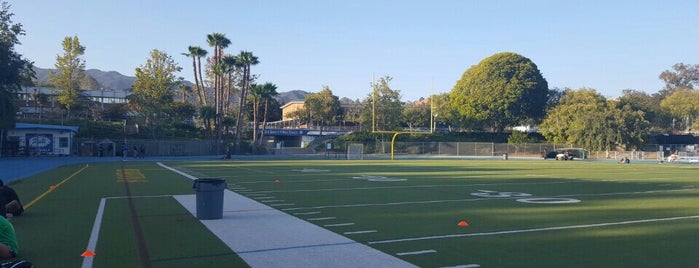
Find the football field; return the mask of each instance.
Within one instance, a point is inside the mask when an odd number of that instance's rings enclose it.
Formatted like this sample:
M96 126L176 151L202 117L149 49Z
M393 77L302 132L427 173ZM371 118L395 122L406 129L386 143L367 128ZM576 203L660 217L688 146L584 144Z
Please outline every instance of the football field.
M165 162L168 166L199 178L212 177L225 179L231 191L299 219L421 267L699 267L699 196L696 165L680 164L634 163L628 165L599 161L430 159L426 160L257 160ZM20 256L44 267L80 267L86 258L91 258L92 267L185 267L200 266L233 267L246 266L245 261L176 201L174 196L194 194L191 180L149 161L68 165L13 183L27 207L26 214L12 219L20 241ZM80 256L91 244L96 256Z

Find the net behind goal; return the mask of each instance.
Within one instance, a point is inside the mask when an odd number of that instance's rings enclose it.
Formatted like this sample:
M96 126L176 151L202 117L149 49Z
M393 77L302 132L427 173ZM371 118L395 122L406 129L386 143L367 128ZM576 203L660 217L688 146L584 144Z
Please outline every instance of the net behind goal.
M363 160L363 151L364 145L360 143L353 143L347 145L347 159L350 160Z

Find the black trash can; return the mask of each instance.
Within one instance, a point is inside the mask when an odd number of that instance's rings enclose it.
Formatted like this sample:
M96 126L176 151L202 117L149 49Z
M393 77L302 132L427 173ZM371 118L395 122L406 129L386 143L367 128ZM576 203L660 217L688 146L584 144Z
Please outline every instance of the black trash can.
M196 214L198 219L206 220L213 219L221 219L223 211L223 190L227 188L226 182L224 179L212 178L203 178L194 180L193 188L195 189L196 195Z

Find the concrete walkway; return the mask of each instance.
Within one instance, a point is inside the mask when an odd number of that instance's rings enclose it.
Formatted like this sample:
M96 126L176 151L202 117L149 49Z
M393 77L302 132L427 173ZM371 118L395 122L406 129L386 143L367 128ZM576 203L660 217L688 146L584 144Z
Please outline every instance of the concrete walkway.
M228 190L224 190L223 218L215 220L200 221L252 267L417 267L407 262L340 235ZM180 195L174 198L196 217L196 195ZM162 166L191 179L197 178L159 163Z

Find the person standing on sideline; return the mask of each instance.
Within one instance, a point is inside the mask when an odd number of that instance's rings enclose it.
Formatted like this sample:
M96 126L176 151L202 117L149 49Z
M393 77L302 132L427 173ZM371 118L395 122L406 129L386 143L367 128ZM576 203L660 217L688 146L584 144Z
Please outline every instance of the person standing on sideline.
M122 146L123 157L126 158L128 154L128 147L125 141Z

